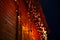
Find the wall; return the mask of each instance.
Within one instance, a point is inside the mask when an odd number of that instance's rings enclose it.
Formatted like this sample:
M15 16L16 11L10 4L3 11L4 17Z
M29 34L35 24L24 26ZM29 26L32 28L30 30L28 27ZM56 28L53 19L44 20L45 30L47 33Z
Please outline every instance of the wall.
M13 0L8 0L10 1L6 0L0 0L0 40L16 40L16 11L15 13L16 8L15 4Z

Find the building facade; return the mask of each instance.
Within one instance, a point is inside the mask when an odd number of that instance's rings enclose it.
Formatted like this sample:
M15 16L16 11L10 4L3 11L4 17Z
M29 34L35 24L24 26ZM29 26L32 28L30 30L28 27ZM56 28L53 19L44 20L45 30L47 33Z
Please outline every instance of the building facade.
M39 4L39 0L7 0L3 1L5 0L0 0L0 24L1 30L0 28L1 34L1 35L0 39L3 40L47 40L47 33L48 27L44 13L42 9L42 7L40 3Z

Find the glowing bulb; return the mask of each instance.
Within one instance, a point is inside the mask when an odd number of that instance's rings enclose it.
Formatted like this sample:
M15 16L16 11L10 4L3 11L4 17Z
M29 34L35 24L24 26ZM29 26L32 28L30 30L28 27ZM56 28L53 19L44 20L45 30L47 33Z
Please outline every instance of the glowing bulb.
M41 24L41 28L43 25L45 24Z
M46 31L43 32L46 33Z
M35 18L38 18L38 15L35 15Z
M15 11L18 12L18 10Z
M26 27L22 26L22 29L25 30L25 28Z
M40 22L37 23L40 25Z
M41 18L38 18L39 21L41 21Z
M14 0L16 1L18 0Z
M21 19L19 15L18 17L19 21Z

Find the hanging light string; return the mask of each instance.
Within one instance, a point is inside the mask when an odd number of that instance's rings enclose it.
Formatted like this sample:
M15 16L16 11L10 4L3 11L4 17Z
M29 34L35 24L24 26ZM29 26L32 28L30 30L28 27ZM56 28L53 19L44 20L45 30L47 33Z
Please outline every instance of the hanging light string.
M36 10L36 6L33 6L33 5L31 6L31 0L28 5L29 5L28 10L30 14L29 14L31 18L34 19L34 21L36 21L35 23L36 23L36 25L37 27L40 28L40 29L37 29L37 30L40 30L40 32L42 32L44 34L42 35L42 39L41 40L43 40L44 37L44 40L47 40L47 31L45 31L45 27L43 27L44 25L43 23L41 23L40 13L35 13L36 11L35 10ZM38 25L41 25L38 27ZM35 8L35 10L33 8ZM38 23L37 21L39 21ZM42 31L40 29L42 29ZM32 8L32 9L31 9ZM31 10L30 10L31 9ZM38 9L37 9L38 10ZM35 11L35 12L34 11Z

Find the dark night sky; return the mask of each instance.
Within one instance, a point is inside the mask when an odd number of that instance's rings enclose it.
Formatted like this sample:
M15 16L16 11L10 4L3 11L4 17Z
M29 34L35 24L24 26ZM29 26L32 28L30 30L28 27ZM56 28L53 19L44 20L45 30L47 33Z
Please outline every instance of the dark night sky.
M51 31L49 35L48 36L48 40L60 40L59 35L60 37L59 33L60 35L60 31L59 26L60 28L59 24L60 20L59 22L60 18L59 13L59 4L58 6L59 2L56 0L40 0L40 2L42 5L43 10L45 14L48 25Z

